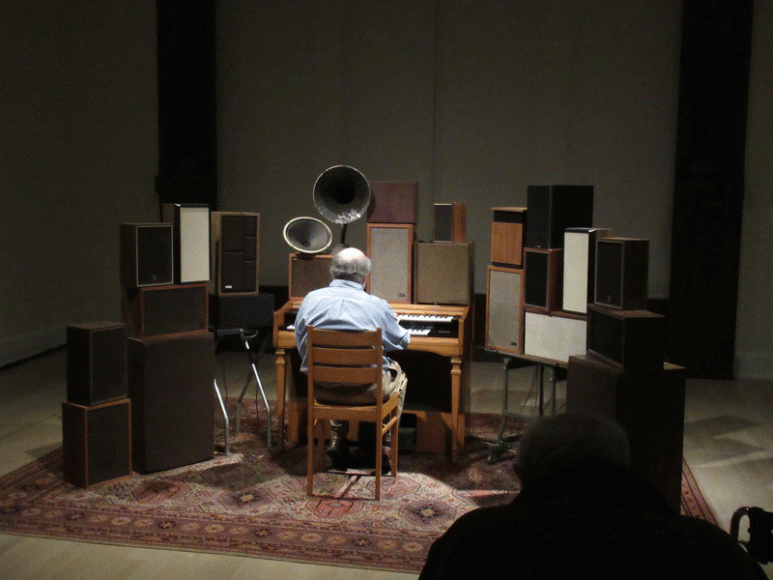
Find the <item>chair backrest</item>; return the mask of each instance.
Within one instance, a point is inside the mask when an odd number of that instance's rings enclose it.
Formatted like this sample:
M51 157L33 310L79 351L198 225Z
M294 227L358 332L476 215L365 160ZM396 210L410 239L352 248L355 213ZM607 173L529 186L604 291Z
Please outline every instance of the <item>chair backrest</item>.
M383 357L382 333L380 328L370 331L337 331L308 327L307 338L307 355L308 377L310 382L338 383L342 385L381 384Z

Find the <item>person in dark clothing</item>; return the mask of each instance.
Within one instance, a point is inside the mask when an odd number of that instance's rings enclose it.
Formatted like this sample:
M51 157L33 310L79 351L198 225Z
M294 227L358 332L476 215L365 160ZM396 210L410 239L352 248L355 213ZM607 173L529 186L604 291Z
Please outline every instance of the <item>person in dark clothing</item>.
M657 490L630 468L627 439L622 429L612 422L595 416L566 414L541 420L526 431L519 445L515 467L523 485L521 491L509 505L476 509L460 517L431 547L419 580L446 580L508 576L520 579L540 578L647 579L766 579L761 566L723 530L705 521L675 514Z

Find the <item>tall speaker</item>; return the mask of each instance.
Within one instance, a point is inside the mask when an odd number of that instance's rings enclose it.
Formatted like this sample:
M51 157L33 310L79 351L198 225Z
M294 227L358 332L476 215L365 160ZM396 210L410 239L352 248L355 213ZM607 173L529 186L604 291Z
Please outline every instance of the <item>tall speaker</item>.
M583 355L569 358L566 391L566 412L582 412L598 414L612 419L622 426L628 436L630 448L631 466L660 491L677 514L680 507L686 371L683 367L665 363L658 374L627 373L593 357ZM653 429L653 417L657 417L657 427Z
M527 187L527 202L529 222L526 234L526 246L536 248L562 248L564 239L564 231L571 227L591 227L593 220L593 186L577 185L535 185Z
M128 340L129 392L133 407L132 419L133 463L138 472L146 473L188 465L213 458L214 452L214 398L213 383L215 360L213 333L205 332L194 335L171 337L157 337L140 340L132 338Z
M367 213L367 223L379 223L416 224L418 216L418 182L399 182L377 181L370 182L371 192L371 198Z
M523 354L523 326L522 322L524 287L524 273L523 269L504 268L490 265L487 269L486 322L486 336L485 347L491 350L513 354Z
M391 302L410 303L412 299L412 291L413 244L415 239L415 226L411 224L399 224L367 223L367 253L373 263L368 281L368 291L372 294Z
M294 253L289 255L289 299L298 301L311 291L328 286L332 280L332 275L330 270L333 255L329 254L308 254Z
M525 282L524 301L524 308L537 312L547 313L560 310L562 292L561 261L562 249L549 249L525 248L524 253Z
M208 299L207 284L197 284L158 286L134 290L124 289L122 297L122 319L126 326L128 336L138 338L166 335L172 335L208 331Z
M415 302L421 304L442 304L465 305L470 304L473 286L473 264L474 242L457 244L448 243L420 242L415 244L416 255L415 262Z
M127 389L127 372L126 345L127 333L125 324L107 321L68 326L66 330L67 346L67 401L74 404L89 406L126 397Z
M602 238L611 236L611 230L598 228L567 228L564 235L563 270L563 293L562 300L563 310L583 314L587 312L588 303L594 303L595 279L596 240Z
M433 238L433 242L443 242L459 244L466 242L466 204L458 202L450 203L434 203Z
M523 263L523 246L526 224L527 208L517 207L499 207L493 209L493 217L491 239L491 261L493 265L504 267L521 267Z
M120 277L122 286L129 288L136 288L155 285L173 284L173 224L155 223L145 224L119 224L120 258Z
M162 204L162 221L173 224L174 246L174 280L175 284L206 282L210 281L210 212L207 204Z
M625 310L647 309L649 250L649 240L611 237L598 240L596 246L595 303L602 305Z
M211 292L218 295L255 294L259 292L259 240L260 214L247 212L231 212L219 211L211 213L211 245L213 258L212 263L213 271Z
M64 481L84 488L130 475L132 471L131 430L131 403L127 398L91 406L84 406L66 402L62 403L62 467Z

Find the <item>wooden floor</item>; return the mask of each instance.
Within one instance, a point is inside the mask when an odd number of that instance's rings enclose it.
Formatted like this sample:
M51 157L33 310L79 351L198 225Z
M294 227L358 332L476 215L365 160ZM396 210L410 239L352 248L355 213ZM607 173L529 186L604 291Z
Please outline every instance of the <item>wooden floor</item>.
M722 527L727 531L732 513L740 506L758 506L773 512L773 381L705 381L689 380L685 418L684 454ZM100 579L105 580L162 578L166 580L188 579L192 577L256 580L290 577L296 579L409 579L418 575L351 568L299 564L242 557L191 553L168 550L130 548L0 534L0 567L4 578L48 580ZM65 350L59 350L0 372L0 474L5 474L61 445L61 402L66 399ZM501 406L502 367L497 363L473 363L471 371L472 410L482 412L499 411ZM535 378L533 368L510 370L510 407L523 410L524 414L535 414ZM238 396L249 370L245 357L238 353L226 353L218 369L219 385L231 396ZM275 376L271 357L265 357L260 366L261 379L271 399L275 390ZM565 384L559 383L556 400L560 411ZM254 398L254 381L247 397ZM766 571L772 578L773 566L767 565ZM657 418L653 418L653 429L657 429Z

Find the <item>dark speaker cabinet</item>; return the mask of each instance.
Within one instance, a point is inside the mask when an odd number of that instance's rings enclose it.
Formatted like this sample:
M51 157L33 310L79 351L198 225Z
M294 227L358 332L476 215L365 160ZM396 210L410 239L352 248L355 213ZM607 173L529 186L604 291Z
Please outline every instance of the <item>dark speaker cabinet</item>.
M411 224L385 224L367 223L367 253L372 262L371 272L368 278L368 291L372 294L390 302L411 303L412 295L413 246L415 239L415 226Z
M127 368L126 347L127 333L125 324L107 321L68 326L66 330L67 346L67 402L87 406L127 397Z
M128 337L139 338L200 332L208 330L208 299L207 284L199 284L158 286L131 290L125 288L122 297L122 318L127 328Z
M138 472L145 473L170 469L210 459L214 456L214 388L215 345L213 334L206 332L193 335L128 340L129 372L129 392L133 407L132 433L133 464Z
M215 259L212 263L214 272L212 293L223 295L246 294L255 294L259 292L259 247L260 217L259 213L218 211L211 214L211 242Z
M486 334L485 347L491 350L513 354L523 354L523 334L522 311L524 292L524 271L520 269L504 268L490 265L487 269L486 321Z
M547 313L560 310L562 294L562 249L555 249L524 248L525 285L524 298L524 308L531 311Z
M208 282L211 274L210 265L210 239L211 231L209 207L205 204L171 204L162 204L162 221L173 224L174 262L174 284L182 284Z
M157 223L145 224L119 224L120 278L122 286L129 288L136 288L155 285L173 284L173 224Z
M267 327L272 325L275 306L275 298L273 294L267 293L260 293L256 295L236 296L226 296L210 295L210 326L218 330L231 330L235 329L254 330Z
M66 482L84 488L130 475L132 471L131 428L131 404L128 398L91 406L84 406L66 402L62 403L62 412L63 456L62 461L63 477Z
M574 356L569 358L566 391L566 412L594 413L611 418L624 428L629 440L631 456L631 466L660 491L677 514L680 509L686 370L681 367L664 362L661 372L656 374L627 373L604 362L588 356Z
M449 203L435 203L433 209L434 209L433 220L433 241L461 244L466 242L466 204L458 202L453 202Z
M374 181L370 182L371 190L371 200L367 212L367 223L373 223L417 224L418 219L418 182L402 182Z
M564 232L567 228L576 227L591 227L593 223L593 186L585 185L533 185L527 187L528 227L526 231L526 246L534 248L563 248Z
M289 255L289 279L288 286L290 300L301 299L311 291L328 286L332 280L332 274L330 270L332 259L332 254L310 254L294 253Z
M644 310L620 310L592 304L588 306L588 337L587 341L588 355L598 358L619 369L627 372L648 373L661 372L665 361L665 336L666 320L664 316Z
M647 309L649 250L649 240L610 237L597 240L596 247L595 303L601 305L627 310Z
M527 213L526 208L518 207L499 207L493 208L493 218L491 236L491 248L490 257L492 265L508 268L523 266L523 252Z

